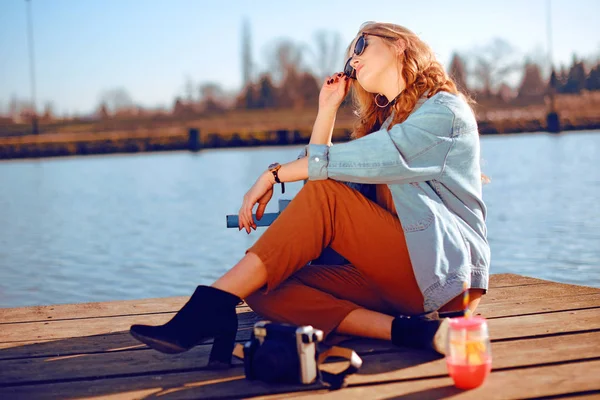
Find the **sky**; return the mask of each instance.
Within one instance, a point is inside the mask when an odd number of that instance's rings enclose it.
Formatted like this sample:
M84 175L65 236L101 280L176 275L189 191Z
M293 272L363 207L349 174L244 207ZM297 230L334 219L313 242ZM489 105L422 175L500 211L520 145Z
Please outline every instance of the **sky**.
M267 57L277 39L286 38L309 46L314 45L314 32L321 30L339 32L345 49L365 20L397 23L411 29L431 46L442 64L448 65L453 51L468 53L489 43L495 38L501 38L513 45L520 54L545 54L547 47L547 0L429 0L425 2L399 0L287 1L243 0L212 1L184 0L31 0L33 28L37 106L40 111L46 102L52 102L56 115L88 114L97 109L102 93L115 88L125 88L136 104L151 108L160 107L171 108L175 96L183 96L186 78L196 83L217 82L226 90L238 91L242 83L242 25L245 18L250 24L252 56L258 70L264 70L269 61ZM6 111L11 97L27 100L32 98L27 33L27 0L0 0L0 112ZM600 0L551 0L552 52L555 64L570 64L574 53L584 57L600 57ZM340 60L340 71L345 60Z

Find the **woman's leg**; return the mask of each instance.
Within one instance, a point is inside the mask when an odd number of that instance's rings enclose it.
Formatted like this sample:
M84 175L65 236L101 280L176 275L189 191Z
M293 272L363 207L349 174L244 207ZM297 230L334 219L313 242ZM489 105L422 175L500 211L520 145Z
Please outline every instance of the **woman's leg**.
M394 312L373 286L351 265L308 265L297 272L274 289L266 293L258 291L247 297L246 301L251 308L260 315L269 320L299 325L310 325L324 331L325 337L334 331L341 334L381 339L390 339L392 317L386 315Z
M248 255L211 287L199 286L194 294L179 312L167 323L159 326L133 325L130 329L133 336L157 350L171 353L184 351L210 338L215 338L211 359L218 364L229 365L236 327L235 305L240 299L237 294L246 297L265 285L267 292L274 289L291 275L319 256L325 247L330 246L352 263L377 290L378 295L389 305L393 313L415 314L422 311L423 299L412 270L402 228L397 218L353 189L336 180L309 181L284 211L247 252L256 256Z
M354 310L347 315L338 326L336 330L336 333L384 340L391 340L391 330L394 317L390 316L390 315L366 309L359 309Z
M311 325L324 331L326 336L333 332L340 334L387 340L391 340L391 329L394 312L367 280L351 265L308 265L297 272L269 293L258 291L247 297L246 301L255 312L270 320L298 325ZM440 311L455 311L462 310L462 295L443 307ZM479 290L473 289L469 308L474 312L480 296Z
M212 285L217 288L245 298L266 284L266 292L274 289L289 277L319 255L325 247L329 246L350 261L371 284L376 287L380 295L396 313L415 314L423 311L423 298L413 273L402 227L397 217L391 214L356 191L335 180L308 181L281 214L248 251L246 256L231 270Z
M394 318L389 315L365 309L358 308L349 313L341 322L337 327L336 332L342 334L389 340L391 339L391 331L392 323ZM463 311L463 295L461 294L442 307L439 312ZM475 312L483 294L483 289L471 289L469 292L470 297L468 307L471 313Z

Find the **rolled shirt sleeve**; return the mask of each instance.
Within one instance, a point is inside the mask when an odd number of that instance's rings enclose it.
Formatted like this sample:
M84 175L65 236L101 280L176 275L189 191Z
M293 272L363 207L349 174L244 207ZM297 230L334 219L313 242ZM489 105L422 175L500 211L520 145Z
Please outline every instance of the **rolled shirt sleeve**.
M384 183L388 184L426 181L439 177L443 172L448 154L454 141L453 128L454 114L444 106L445 110L423 113L411 117L402 123L394 125L391 129L382 129L355 140L332 146L313 144L307 146L309 161L308 172L309 180L333 179L361 183Z
M330 147L328 145L320 144L308 144L308 155L309 159L308 166L308 172L309 180L323 180L328 178L328 160Z
M300 152L297 157L297 161L298 160L302 158L307 157L307 147L309 146L304 146Z

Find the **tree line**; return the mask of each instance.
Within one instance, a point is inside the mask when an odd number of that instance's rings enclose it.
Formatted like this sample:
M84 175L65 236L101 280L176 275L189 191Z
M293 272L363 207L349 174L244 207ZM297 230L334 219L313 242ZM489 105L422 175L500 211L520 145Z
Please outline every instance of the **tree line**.
M243 49L243 62L244 86L237 92L227 92L216 82L195 83L190 77L186 77L181 95L175 98L169 110L145 110L136 104L125 88L115 88L101 93L95 117L103 119L123 115L150 115L159 113L180 116L221 112L232 109L299 109L316 106L320 88L325 76L342 68L344 60L341 37L337 32L320 31L315 34L312 45L297 43L289 39L281 39L268 45L265 57L267 64L263 71L256 74L251 73L255 68L248 48ZM580 94L584 91L600 91L600 54L585 60L574 55L570 65L548 70L548 61L541 50L525 56L503 39L494 39L487 44L464 52L454 52L447 71L461 90L468 93L478 101L499 100L508 104L515 99L534 102L541 101L552 87L556 93ZM10 116L20 115L25 119L33 113L30 102L17 100L13 95L7 111ZM53 119L53 103L47 103L44 108L43 119ZM249 41L244 38L244 46L249 46Z
M454 52L448 71L461 89L479 99L484 101L490 98L499 98L508 102L514 98L534 101L543 98L552 89L557 93L579 94L585 90L590 91L600 91L600 57L586 61L574 55L570 65L544 72L544 65L548 65L543 56L524 56L524 62L518 60L522 59L510 44L500 39L496 39L486 47L482 49L477 49L476 54L462 55Z

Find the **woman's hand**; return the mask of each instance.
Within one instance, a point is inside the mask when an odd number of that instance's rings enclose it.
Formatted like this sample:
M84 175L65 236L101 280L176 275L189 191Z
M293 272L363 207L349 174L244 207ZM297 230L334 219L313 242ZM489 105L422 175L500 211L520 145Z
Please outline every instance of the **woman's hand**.
M350 86L350 79L345 74L341 72L326 78L320 91L319 100L319 110L330 110L336 112L347 94Z
M266 206L272 197L273 196L274 176L268 171L260 176L254 184L244 196L243 198L243 202L238 215L239 229L245 228L248 234L250 233L251 229L256 230L256 225L252 217L252 210L255 204L258 203L256 214L257 220L260 220L264 214Z

